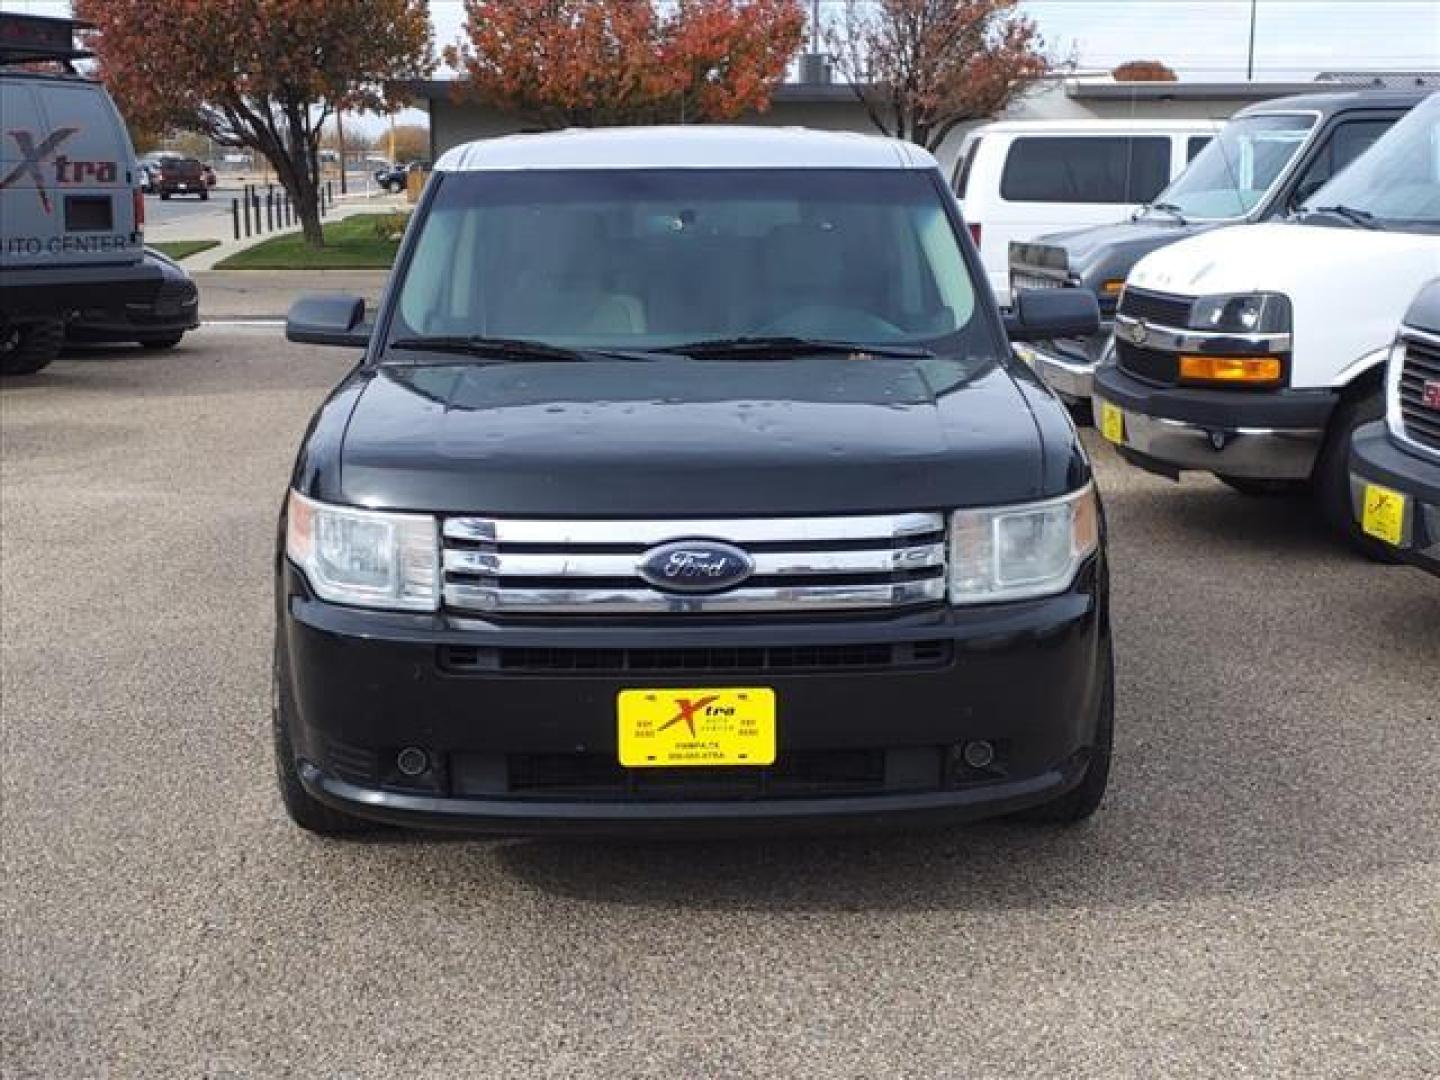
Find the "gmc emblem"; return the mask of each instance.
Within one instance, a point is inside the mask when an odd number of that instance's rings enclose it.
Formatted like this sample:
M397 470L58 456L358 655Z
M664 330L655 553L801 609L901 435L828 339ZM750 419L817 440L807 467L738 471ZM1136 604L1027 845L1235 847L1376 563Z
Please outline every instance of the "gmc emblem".
M1432 410L1440 411L1440 380L1429 380L1423 383L1421 401L1423 406Z

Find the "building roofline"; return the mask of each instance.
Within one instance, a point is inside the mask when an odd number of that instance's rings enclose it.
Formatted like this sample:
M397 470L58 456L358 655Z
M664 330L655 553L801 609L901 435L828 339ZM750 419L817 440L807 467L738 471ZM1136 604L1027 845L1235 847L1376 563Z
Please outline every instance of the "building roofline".
M1217 99L1262 101L1278 97L1326 91L1328 85L1312 82L1199 82L1177 81L1092 82L1075 80L1066 84L1066 97L1078 100L1139 100L1148 101Z

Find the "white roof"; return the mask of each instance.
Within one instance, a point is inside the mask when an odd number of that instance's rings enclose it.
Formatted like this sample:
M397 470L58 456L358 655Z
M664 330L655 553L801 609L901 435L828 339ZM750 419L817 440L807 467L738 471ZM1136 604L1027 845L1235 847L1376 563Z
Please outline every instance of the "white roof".
M1225 119L1136 119L1083 119L1061 120L1038 119L997 121L973 129L974 134L1006 133L1086 135L1194 133L1199 134L1217 131L1226 123Z
M929 169L938 167L932 155L917 145L898 140L850 133L822 132L807 129L751 126L696 125L578 129L479 140L451 148L438 161L436 171L619 168L838 168Z

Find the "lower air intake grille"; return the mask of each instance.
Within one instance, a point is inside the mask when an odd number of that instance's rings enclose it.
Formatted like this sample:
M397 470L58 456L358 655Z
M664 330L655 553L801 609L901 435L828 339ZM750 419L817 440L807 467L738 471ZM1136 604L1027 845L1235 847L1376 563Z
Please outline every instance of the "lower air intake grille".
M953 642L937 641L832 645L639 649L489 648L466 646L441 646L438 658L440 669L456 674L529 673L591 675L607 674L793 672L844 670L923 669L947 666L953 658Z

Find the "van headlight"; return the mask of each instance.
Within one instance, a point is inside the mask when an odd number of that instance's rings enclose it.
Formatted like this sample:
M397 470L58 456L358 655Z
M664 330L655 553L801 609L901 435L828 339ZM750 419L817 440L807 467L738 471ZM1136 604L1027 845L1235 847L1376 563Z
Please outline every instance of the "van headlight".
M1190 319L1191 327L1195 329L1240 335L1254 333L1290 333L1292 328L1291 306L1287 296L1277 293L1249 293L1199 297L1193 306Z
M437 528L435 519L427 515L388 513L327 504L310 499L291 489L287 508L286 555L304 572L316 594L326 601L369 608L432 611L438 608L439 580Z
M948 600L957 605L1024 599L1054 594L1068 588L1082 563L1097 550L1099 543L1099 508L1093 482L1068 495L1043 502L990 509L960 510L951 515Z

